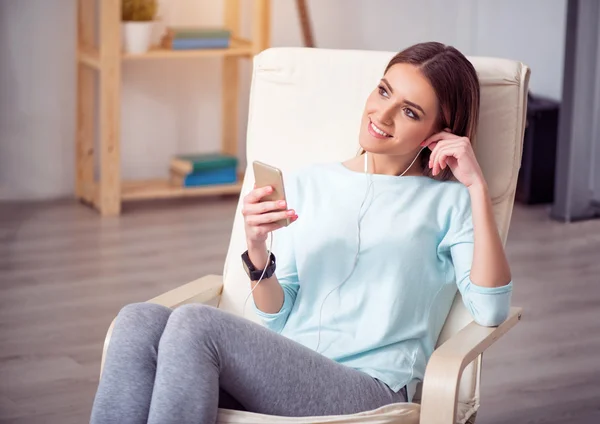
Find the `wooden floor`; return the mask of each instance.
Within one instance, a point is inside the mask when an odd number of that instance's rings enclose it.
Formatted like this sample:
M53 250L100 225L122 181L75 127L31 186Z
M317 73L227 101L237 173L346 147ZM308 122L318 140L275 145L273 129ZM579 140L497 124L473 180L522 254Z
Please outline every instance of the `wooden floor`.
M102 342L107 326L120 307L131 302L144 300L205 274L221 272L235 207L234 199L131 204L120 218L102 219L90 209L70 201L0 205L0 423L87 423L98 377ZM482 388L482 406L478 420L479 424L530 423L600 423L600 220L566 225L548 220L545 208L528 209L516 207L508 245L515 284L513 304L525 307L524 321L486 354Z

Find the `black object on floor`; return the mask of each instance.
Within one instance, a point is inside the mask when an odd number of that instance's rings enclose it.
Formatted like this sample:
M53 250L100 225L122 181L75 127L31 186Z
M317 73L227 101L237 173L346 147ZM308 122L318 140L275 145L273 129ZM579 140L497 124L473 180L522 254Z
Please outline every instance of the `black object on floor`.
M554 187L556 160L557 142L560 102L547 98L528 94L527 125L525 130L522 161L519 173L516 191L516 201L526 204L537 204L552 203L554 198Z

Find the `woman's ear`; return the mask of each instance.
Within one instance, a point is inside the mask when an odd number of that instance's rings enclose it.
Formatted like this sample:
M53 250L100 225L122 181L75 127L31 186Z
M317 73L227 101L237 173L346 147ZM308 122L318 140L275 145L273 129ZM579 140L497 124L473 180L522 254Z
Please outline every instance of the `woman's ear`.
M422 147L426 147L430 145L434 140L434 136L440 132L441 131L435 131L430 134L429 134L427 138L420 143L421 148Z
M443 131L447 131L450 132L450 128L445 128L441 126L437 125L436 124L434 130L430 133L426 139L420 143L420 146L425 146L425 147L429 146L434 139L434 135L435 135Z

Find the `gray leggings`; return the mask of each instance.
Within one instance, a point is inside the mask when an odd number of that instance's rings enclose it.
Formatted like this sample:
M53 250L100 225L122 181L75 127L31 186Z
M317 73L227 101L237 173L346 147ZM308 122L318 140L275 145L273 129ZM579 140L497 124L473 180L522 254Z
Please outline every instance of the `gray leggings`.
M216 423L217 407L252 411L271 415L290 416L311 416L349 414L372 409L395 402L405 402L405 391L395 392L382 382L364 373L338 363L296 342L248 320L209 306L201 305L186 305L173 310L149 302L125 306L118 315L108 350L104 369L92 409L91 423L179 423Z

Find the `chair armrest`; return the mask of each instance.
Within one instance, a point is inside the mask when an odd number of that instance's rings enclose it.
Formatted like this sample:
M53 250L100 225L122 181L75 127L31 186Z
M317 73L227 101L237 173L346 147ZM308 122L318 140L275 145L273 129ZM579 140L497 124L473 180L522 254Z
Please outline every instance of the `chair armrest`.
M219 275L208 275L181 286L148 300L147 302L158 304L171 308L175 308L184 304L193 303L207 303L217 298L221 294L223 287L223 278ZM108 329L103 346L100 375L101 375L107 350L110 342L115 321L114 318Z
M208 275L181 286L162 294L147 301L148 302L162 305L171 308L175 308L184 304L193 303L206 303L212 301L221 294L223 287L223 277L219 275Z
M420 422L426 424L455 424L460 379L465 368L503 335L518 323L522 315L522 308L512 307L508 317L499 327L483 327L474 322L469 324L435 350L428 363L425 374L423 385Z

